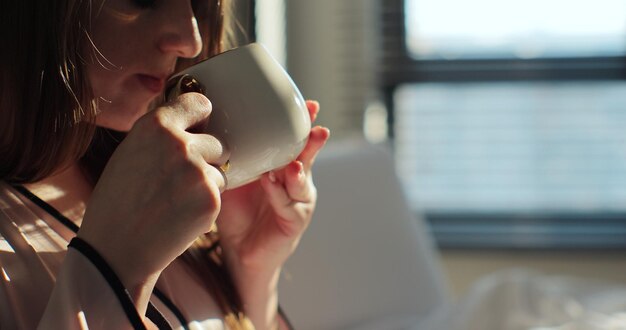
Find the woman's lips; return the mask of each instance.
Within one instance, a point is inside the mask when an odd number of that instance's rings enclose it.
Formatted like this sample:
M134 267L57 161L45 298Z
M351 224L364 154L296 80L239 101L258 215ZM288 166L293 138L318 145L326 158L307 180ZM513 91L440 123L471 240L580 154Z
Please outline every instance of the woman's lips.
M150 91L157 94L162 92L165 85L165 79L154 76L143 74L138 74L137 76L140 83Z

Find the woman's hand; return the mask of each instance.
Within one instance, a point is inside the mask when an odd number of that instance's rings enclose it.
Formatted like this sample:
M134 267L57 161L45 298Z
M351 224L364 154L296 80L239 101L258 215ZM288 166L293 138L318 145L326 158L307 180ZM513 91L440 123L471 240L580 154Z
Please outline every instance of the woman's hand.
M281 169L264 174L259 180L244 186L224 192L222 196L222 209L217 221L220 240L229 264L235 263L248 269L257 272L279 268L293 251L311 219L315 207L317 196L311 173L311 168L316 156L329 137L328 129L318 126L312 128L307 144L297 159ZM315 119L320 106L315 102L307 100L307 106L312 123Z
M220 210L221 202L220 193L224 185L224 178L217 168L208 164L221 165L228 156L221 143L210 135L192 133L195 127L199 127L209 119L211 104L202 94L188 93L140 118L112 156L92 194L78 235L88 242L104 257L133 295L144 295L156 279L160 273L168 264L185 251L196 238L211 228Z
M317 155L329 137L328 129L318 126L312 128L307 144L297 159L281 169L264 174L259 180L238 188L224 192L222 196L222 210L217 220L219 235L225 261L230 270L244 305L245 312L257 329L276 328L277 294L276 290L279 274L283 264L295 249L301 237L311 220L317 199L317 192L312 179L311 168ZM307 106L312 123L320 110L317 102L307 101Z

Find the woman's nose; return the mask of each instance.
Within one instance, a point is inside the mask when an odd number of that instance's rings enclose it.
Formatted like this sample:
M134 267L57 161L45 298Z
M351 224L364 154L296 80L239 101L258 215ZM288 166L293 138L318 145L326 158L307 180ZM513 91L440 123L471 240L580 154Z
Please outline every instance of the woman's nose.
M197 22L189 1L169 1L174 4L167 13L167 18L160 27L161 33L158 39L158 46L161 51L165 53L174 53L177 57L190 58L198 56L202 48L202 41Z

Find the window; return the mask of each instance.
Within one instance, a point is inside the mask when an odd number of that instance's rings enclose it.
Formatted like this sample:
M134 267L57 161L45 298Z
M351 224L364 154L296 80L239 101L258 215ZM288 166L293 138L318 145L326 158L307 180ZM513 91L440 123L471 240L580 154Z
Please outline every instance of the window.
M501 58L577 57L620 56L624 54L626 38L626 3L622 0L604 0L573 3L567 0L534 0L518 1L478 0L467 1L443 0L406 0L406 42L408 53L416 59Z
M383 55L382 85L392 112L392 132L399 171L411 204L429 220L438 241L443 247L570 248L626 248L626 89L624 58L626 51L626 1L604 0L584 3L558 0L548 1L477 0L466 2L447 0L398 0L386 2L383 18L384 41L388 48Z

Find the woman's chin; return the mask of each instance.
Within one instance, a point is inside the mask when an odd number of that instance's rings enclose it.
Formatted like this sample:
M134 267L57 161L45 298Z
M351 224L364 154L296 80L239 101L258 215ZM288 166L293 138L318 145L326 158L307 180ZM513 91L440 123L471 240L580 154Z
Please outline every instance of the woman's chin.
M96 121L96 125L104 128L111 129L116 131L127 132L131 130L134 124L143 114L138 114L135 116L109 116L101 115L97 116ZM116 118L109 118L114 117Z
M101 110L99 114L96 118L96 125L102 127L118 131L126 132L131 130L136 121L140 119L144 115L156 107L155 106L162 103L154 100L147 101L140 104L130 105L123 107L117 107L115 108L109 105L100 109Z

